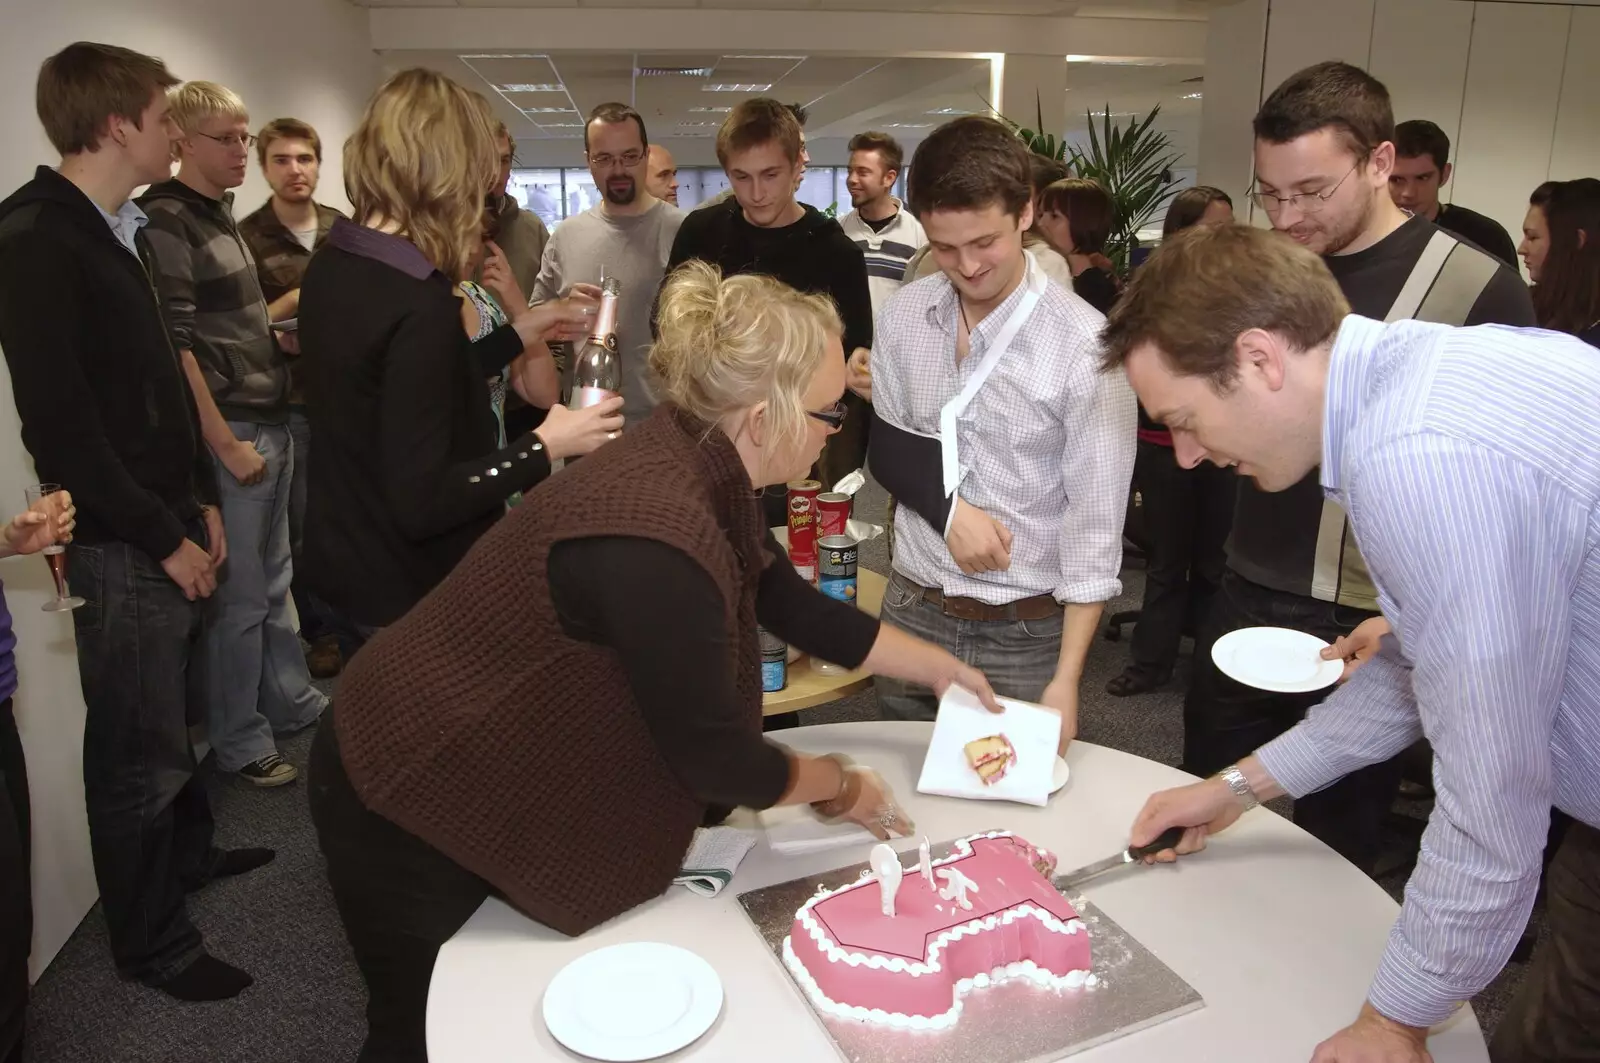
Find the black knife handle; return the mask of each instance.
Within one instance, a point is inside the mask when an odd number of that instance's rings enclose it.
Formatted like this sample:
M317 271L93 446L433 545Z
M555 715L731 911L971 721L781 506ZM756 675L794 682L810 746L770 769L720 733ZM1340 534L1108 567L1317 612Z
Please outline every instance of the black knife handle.
M1185 829L1181 827L1172 827L1160 835L1152 842L1143 846L1130 846L1127 851L1130 857L1136 860L1140 860L1147 856L1152 856L1166 849L1174 849L1181 840Z

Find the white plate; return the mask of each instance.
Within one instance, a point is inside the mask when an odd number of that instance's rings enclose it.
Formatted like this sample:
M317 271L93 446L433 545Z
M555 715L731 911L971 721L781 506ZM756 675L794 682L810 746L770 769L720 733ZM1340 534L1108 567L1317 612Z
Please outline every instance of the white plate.
M1070 777L1070 769L1064 758L1059 755L1056 758L1053 770L1050 791L1052 795L1065 787Z
M714 1024L723 1004L723 990L716 972L702 957L679 947L655 942L635 942L595 950L566 965L553 978L543 997L543 1018L553 1037L567 1048L583 1056L612 1063L647 1060L671 1053L694 1042Z
M1223 673L1241 683L1259 689L1284 693L1315 692L1334 685L1342 674L1345 662L1338 660L1324 661L1319 654L1329 644L1310 634L1292 629L1273 627L1254 627L1231 632L1214 642L1212 659Z

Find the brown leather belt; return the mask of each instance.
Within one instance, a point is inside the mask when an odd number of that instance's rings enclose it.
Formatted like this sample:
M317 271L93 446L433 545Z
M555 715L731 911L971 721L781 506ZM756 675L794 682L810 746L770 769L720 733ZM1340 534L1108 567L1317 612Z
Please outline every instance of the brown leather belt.
M1064 607L1048 594L1035 596L1000 605L992 605L972 598L947 596L940 590L921 586L903 575L899 577L920 593L922 599L938 608L946 615L957 619L983 621L1017 621L1042 620L1061 615Z

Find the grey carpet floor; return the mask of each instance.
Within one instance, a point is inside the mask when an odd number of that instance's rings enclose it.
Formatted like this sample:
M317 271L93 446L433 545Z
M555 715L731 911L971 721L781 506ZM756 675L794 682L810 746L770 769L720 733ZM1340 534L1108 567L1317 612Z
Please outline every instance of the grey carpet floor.
M37 984L29 1020L29 1063L351 1063L363 1037L364 992L326 886L303 784L268 791L248 790L214 777L209 782L221 846L268 845L279 853L272 865L240 878L216 883L191 898L190 911L214 954L253 973L257 983L234 1001L183 1005L155 991L119 981L111 967L99 908L91 912ZM1187 660L1167 689L1127 700L1107 696L1103 685L1126 664L1126 644L1097 640L1089 657L1080 710L1080 738L1174 765L1180 756L1182 695ZM1515 962L1473 1002L1485 1031L1492 1030L1523 973ZM802 725L877 718L870 692L802 713ZM1107 611L1136 608L1143 589L1143 572L1132 566L1124 574L1124 593ZM884 497L870 483L859 501L860 516L881 521ZM283 754L304 771L310 744L309 733L284 742ZM862 563L886 572L887 554L881 539L863 546ZM1405 883L1403 874L1382 882L1398 900Z

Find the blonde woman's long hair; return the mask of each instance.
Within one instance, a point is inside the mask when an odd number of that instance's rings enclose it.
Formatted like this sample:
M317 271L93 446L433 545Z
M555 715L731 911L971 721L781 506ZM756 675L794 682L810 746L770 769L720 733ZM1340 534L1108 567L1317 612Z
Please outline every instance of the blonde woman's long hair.
M842 336L842 322L833 301L824 295L804 294L766 275L741 275L725 279L715 266L693 259L674 271L663 289L658 310L658 338L648 358L666 399L706 422L716 424L730 414L765 400L774 442L780 445L802 441L806 430L805 393L826 354L829 339Z
M383 221L398 227L398 233L411 241L434 266L454 281L460 280L474 251L481 245L485 195L498 177L499 166L495 134L497 124L486 99L436 72L416 67L393 75L370 99L359 126L345 143L343 155L345 186L356 221Z

